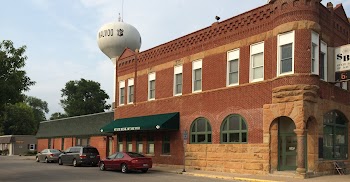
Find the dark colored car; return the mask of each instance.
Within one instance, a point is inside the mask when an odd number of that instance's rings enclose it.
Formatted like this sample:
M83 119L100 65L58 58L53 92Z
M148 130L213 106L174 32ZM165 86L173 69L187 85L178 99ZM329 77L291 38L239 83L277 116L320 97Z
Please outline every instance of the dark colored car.
M113 170L120 170L124 173L125 173L131 170L140 170L144 173L148 171L149 168L152 168L152 159L143 155L139 153L131 152L118 152L109 156L105 159L99 162L99 166L100 170L108 170L106 169Z
M75 167L82 165L86 165L97 166L100 159L100 156L98 151L95 147L89 146L75 146L67 149L62 153L59 155L58 160L58 164L61 165L65 164L72 165Z
M57 162L58 160L58 158L61 153L61 151L56 149L46 149L42 150L43 151L37 153L36 156L36 161L38 162L45 161L46 163L53 162Z

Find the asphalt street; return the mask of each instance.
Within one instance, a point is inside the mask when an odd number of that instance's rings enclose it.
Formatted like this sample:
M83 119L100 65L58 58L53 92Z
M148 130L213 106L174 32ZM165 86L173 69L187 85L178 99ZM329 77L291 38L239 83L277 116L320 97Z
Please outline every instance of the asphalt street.
M56 163L38 163L33 160L16 159L16 157L0 156L0 182L35 182L76 182L80 181L85 182L95 181L104 182L124 182L122 181L131 182L137 181L148 182L194 182L199 181L203 182L216 181L227 181L229 180L214 179L202 177L190 176L154 170L150 169L147 173L133 172L125 174L118 171L100 171L98 167L83 167L61 166Z

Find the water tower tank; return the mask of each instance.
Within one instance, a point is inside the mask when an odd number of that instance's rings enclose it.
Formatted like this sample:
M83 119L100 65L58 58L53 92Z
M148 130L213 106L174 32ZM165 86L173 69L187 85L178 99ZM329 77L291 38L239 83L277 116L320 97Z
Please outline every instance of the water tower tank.
M97 34L97 37L98 45L101 51L106 55L115 63L115 61L122 53L125 49L126 48L128 48L134 51L137 49L140 49L141 45L141 38L140 34L136 28L129 24L122 22L112 22L114 23L109 23L102 26L99 30Z

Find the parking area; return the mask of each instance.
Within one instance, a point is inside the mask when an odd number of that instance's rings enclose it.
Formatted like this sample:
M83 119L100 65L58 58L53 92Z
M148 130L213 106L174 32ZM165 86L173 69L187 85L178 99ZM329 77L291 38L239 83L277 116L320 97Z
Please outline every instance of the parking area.
M185 181L192 182L197 181L206 182L213 181L214 179L199 177L182 175L174 173L169 173L150 169L147 173L133 172L125 174L118 171L100 171L98 167L77 167L62 165L64 166L59 165L56 163L37 163L33 157L7 156L0 156L0 182L12 182L33 181L68 182L85 181L83 182L96 181L106 182L125 181L132 181L153 182L157 181L164 182L164 181L171 182ZM228 181L226 180L221 180L215 179L215 181Z

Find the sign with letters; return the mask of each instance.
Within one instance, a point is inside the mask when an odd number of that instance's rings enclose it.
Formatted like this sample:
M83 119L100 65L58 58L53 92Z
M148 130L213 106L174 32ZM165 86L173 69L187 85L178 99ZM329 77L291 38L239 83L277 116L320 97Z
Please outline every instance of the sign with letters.
M349 44L347 45L346 45L335 48L335 81L337 82L342 81L346 81L350 80L350 44Z
M130 131L139 130L142 128L138 127L123 127L121 128L114 128L114 131Z

